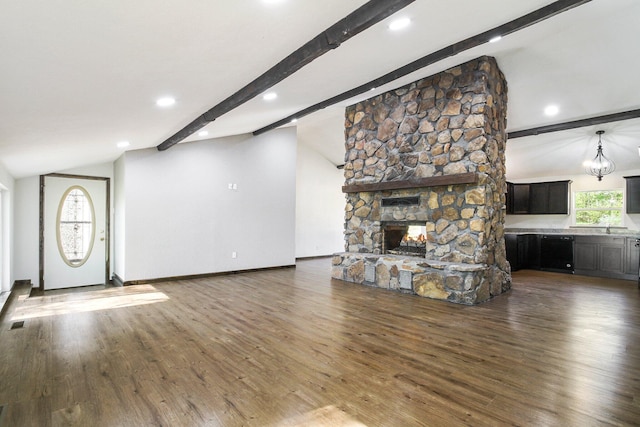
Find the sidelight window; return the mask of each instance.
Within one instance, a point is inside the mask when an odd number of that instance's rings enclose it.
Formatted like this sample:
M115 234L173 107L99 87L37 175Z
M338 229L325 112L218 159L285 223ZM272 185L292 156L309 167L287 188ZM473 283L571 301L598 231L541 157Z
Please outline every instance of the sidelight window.
M59 205L57 219L57 241L59 251L65 263L72 267L78 267L84 264L88 258L94 243L95 233L95 216L93 204L89 195L85 189L79 186L71 186L64 194Z
M622 220L623 196L623 190L604 190L602 191L582 191L576 192L574 197L575 203L576 225L589 226L622 226Z

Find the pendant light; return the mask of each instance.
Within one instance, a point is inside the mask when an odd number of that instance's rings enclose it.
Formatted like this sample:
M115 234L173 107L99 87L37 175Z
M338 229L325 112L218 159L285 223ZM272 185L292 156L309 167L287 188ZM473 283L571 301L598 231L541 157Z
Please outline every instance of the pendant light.
M600 182L603 176L612 173L615 169L615 164L603 154L601 137L605 131L599 129L596 133L599 138L597 150L597 153L593 160L586 166L586 171L589 175L596 176Z

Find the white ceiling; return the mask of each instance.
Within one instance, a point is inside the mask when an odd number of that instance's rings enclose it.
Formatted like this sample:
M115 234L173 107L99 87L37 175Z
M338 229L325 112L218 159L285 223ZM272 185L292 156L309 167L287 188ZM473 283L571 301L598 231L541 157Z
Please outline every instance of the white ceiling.
M270 5L261 0L239 0L223 2L163 0L69 2L65 0L0 0L0 53L4 59L0 72L0 162L17 178L115 160L124 151L115 145L122 140L131 141L128 150L157 146L188 123L253 80L303 44L363 4L365 0L284 0ZM495 56L509 84L508 131L516 130L640 108L637 74L640 64L637 44L640 39L640 0L595 0L506 37L497 43L486 44L452 57L377 89L378 93L435 73L484 54ZM302 109L367 82L441 48L497 26L551 3L547 0L516 2L512 0L417 0L409 6L329 52L274 87L279 97L270 102L255 98L207 126L209 138L251 132ZM595 154L597 129L604 129L605 154L615 160L619 170L640 169L640 118L509 141L506 170L509 178L564 175L582 172L581 162ZM343 163L343 107L375 93L367 93L299 120L299 138L336 164ZM392 17L409 16L412 26L394 34L386 28ZM173 108L157 108L155 99L168 95L177 98ZM559 105L560 114L547 118L542 111L549 104ZM202 139L194 135L185 141Z

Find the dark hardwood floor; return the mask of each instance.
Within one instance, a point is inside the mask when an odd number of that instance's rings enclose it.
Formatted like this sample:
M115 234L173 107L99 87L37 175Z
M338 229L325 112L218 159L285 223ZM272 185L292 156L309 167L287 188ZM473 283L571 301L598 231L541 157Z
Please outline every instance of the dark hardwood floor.
M511 292L478 306L467 307L331 280L329 259L301 260L295 268L119 288L87 288L46 292L43 296L12 298L0 322L0 426L395 426L599 426L640 425L640 296L635 282L530 271L514 272ZM23 328L10 329L17 321L24 321Z

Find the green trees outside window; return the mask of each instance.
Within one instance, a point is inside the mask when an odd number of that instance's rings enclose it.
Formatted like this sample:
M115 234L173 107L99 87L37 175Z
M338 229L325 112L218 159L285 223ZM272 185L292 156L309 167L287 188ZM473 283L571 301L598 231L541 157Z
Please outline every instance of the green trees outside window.
M575 201L576 225L611 226L622 226L623 190L605 190L603 191L581 191L575 193Z

